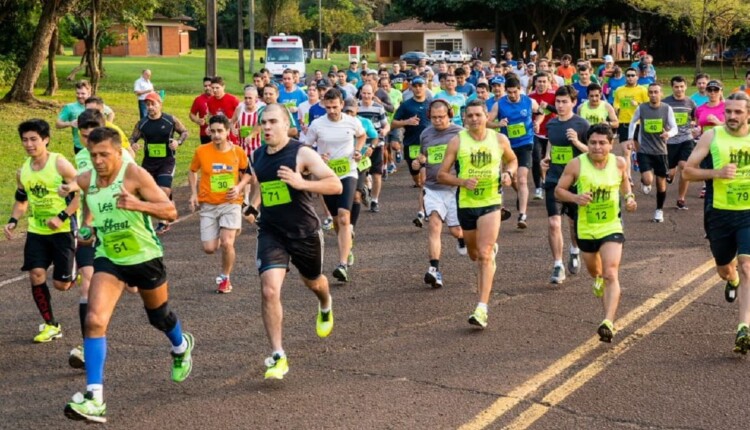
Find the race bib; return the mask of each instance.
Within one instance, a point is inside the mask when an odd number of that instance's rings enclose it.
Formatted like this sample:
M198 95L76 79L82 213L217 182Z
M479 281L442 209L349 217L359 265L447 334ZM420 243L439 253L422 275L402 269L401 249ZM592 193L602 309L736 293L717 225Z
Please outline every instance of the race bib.
M368 169L372 166L372 162L370 158L371 157L363 157L359 163L358 164L358 169L360 172L364 171Z
M615 219L616 214L614 201L606 201L605 202L591 203L586 206L587 216L587 224L600 224L607 223Z
M663 132L663 119L645 119L643 122L644 127L644 131L651 134L659 134Z
M136 255L140 253L140 248L137 240L131 231L126 230L105 234L102 239L102 244L107 255L116 258L128 257Z
M443 145L438 145L427 148L427 160L429 164L440 164L442 163L447 146L447 144L441 144Z
M413 160L417 159L420 153L420 145L411 145L413 146L409 146L409 158Z
M250 136L254 129L254 127L252 126L241 126L240 129L240 134L243 139L248 137L249 136Z
M568 163L573 157L573 146L557 146L553 145L551 148L551 160L552 164L559 164L563 165Z
M280 180L273 180L271 181L263 182L260 184L262 201L263 206L269 207L291 203L291 198L287 184Z
M634 100L630 97L626 97L620 100L620 109L625 109L632 108L632 100Z
M289 109L296 107L296 101L294 100L290 100L283 102L284 106L288 108Z
M167 156L167 143L149 143L147 146L148 152L148 156L151 158L163 158Z
M493 199L498 196L499 178L485 178L478 180L476 187L472 190L463 187L459 188L459 206L467 208L473 207L488 206L494 204Z
M522 123L515 124L510 124L507 126L508 136L510 138L518 138L522 137L526 135L526 126Z
M735 183L733 184L727 184L727 203L732 206L741 207L750 207L750 183Z
M212 174L210 177L210 186L211 192L217 193L221 193L226 192L234 185L234 175L231 173L222 173L220 174Z
M328 162L329 166L334 172L337 176L341 177L345 175L350 172L350 165L348 157L342 157L340 158L333 159Z
M677 126L683 126L688 124L689 114L686 112L675 112L674 114Z

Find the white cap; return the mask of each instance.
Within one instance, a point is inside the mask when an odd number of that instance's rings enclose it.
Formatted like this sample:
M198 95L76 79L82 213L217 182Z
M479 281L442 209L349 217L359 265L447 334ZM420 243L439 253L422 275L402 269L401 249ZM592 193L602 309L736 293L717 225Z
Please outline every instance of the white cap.
M614 61L613 57L610 55L605 55L603 58L605 63L613 63Z
M494 58L490 58L489 63L493 65L497 64L497 60L493 57Z
M531 51L529 55L532 56L537 56L537 52L535 51Z

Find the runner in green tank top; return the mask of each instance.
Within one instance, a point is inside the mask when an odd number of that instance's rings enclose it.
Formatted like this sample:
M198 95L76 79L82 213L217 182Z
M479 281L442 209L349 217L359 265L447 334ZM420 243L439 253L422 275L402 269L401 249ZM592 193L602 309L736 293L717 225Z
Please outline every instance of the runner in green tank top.
M602 89L600 85L592 82L587 88L587 101L578 106L578 115L585 119L591 125L602 123L608 123L614 130L620 125L615 110L606 100L602 100Z
M24 249L24 262L21 270L29 272L32 294L37 307L44 321L39 327L40 332L32 339L37 343L44 343L62 337L61 328L54 316L51 305L51 297L47 282L47 269L54 264L53 284L56 289L64 291L73 286L74 276L74 239L69 218L78 208L79 200L77 196L67 201L56 194L56 190L61 183L74 181L76 172L72 164L59 154L48 152L47 147L50 140L50 126L46 121L39 119L31 119L20 124L17 129L28 157L17 174L17 188L13 207L10 218L4 228L6 239L11 240L19 219L28 211L28 232Z
M726 281L724 298L731 303L739 296L739 323L736 333L734 351L745 355L750 349L750 279L746 276L750 269L750 127L748 123L750 116L750 97L743 92L730 94L725 103L725 124L704 133L686 163L683 173L685 179L691 181L707 181L705 220L704 224L719 276ZM711 168L701 168L701 163L707 156L711 161Z
M587 141L588 152L580 155L567 164L555 190L555 197L560 201L574 203L579 205L577 227L578 243L585 264L591 276L595 278L593 289L595 295L603 298L605 318L597 329L601 341L610 342L615 332L613 324L620 298L619 269L624 238L620 213L620 194L625 196L626 209L630 212L635 211L637 205L627 175L627 167L625 159L612 154L614 135L612 128L607 124L596 124L589 129ZM578 194L573 193L569 190L575 184Z
M182 331L181 322L168 306L168 287L166 279L166 270L162 261L162 248L151 225L150 216L171 221L177 219L177 212L174 205L148 172L134 163L125 163L122 159L120 135L113 129L101 127L93 130L88 137L88 146L94 169L77 177L77 184L85 195L85 204L93 217L96 239L96 255L85 328L84 349L87 381L86 394L77 393L65 407L64 414L71 419L106 423L106 405L103 399L103 383L107 344L106 331L115 307L126 285L138 287L150 324L165 333L171 344L173 361L171 375L173 382L183 382L192 370L193 335Z
M492 283L496 267L495 260L498 248L497 241L501 220L501 185L510 186L518 166L516 157L510 146L508 138L487 128L488 114L486 104L483 100L474 100L466 106L464 122L467 130L461 132L448 143L440 169L437 174L437 181L446 185L457 187L458 217L470 258L478 264L478 305L469 319L469 323L483 328L487 326L487 307L492 287ZM456 174L450 173L455 164Z

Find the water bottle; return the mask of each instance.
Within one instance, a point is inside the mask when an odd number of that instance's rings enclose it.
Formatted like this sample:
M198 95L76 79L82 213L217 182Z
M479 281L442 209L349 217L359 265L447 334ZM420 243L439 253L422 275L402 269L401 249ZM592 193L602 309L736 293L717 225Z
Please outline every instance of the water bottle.
M89 240L92 236L92 232L90 228L84 226L79 229L78 234L79 237L84 240Z
M636 153L634 150L631 154L632 164L633 171L638 172L639 172L639 166Z

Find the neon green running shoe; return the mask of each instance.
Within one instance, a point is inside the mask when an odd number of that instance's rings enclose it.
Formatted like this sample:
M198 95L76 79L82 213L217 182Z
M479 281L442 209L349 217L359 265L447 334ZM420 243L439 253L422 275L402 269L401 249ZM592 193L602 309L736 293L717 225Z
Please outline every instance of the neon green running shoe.
M353 251L350 251L347 258L347 266L353 266L355 262L355 257L353 253Z
M605 319L598 328L597 332L600 337L600 341L608 343L611 343L613 337L615 333L614 325L610 320Z
M62 337L61 325L58 323L57 325L45 324L47 323L39 325L40 333L33 338L33 343L46 343L51 341Z
M190 375L192 368L192 358L191 354L194 347L194 338L190 333L184 332L183 337L187 343L187 348L183 354L176 354L172 352L173 361L171 373L171 377L174 382L182 382Z
M334 319L332 310L332 306L329 311L325 314L322 312L319 304L317 316L316 321L316 332L319 337L324 338L330 335L334 325Z
M92 393L88 392L84 395L80 392L75 394L70 402L68 402L64 410L64 413L67 418L78 421L88 421L98 423L106 423L106 405L105 403L94 400Z
M748 325L744 324L740 324L738 328L735 341L735 345L733 351L740 354L745 355L750 349L750 335Z
M265 379L283 379L284 375L288 374L289 368L287 358L286 356L280 356L279 354L275 354L271 357L266 358L265 364L267 368L265 374Z
M595 297L599 298L603 297L605 285L604 280L601 276L597 276L593 285L592 289L595 296Z
M469 317L468 322L472 325L478 326L483 329L486 328L488 320L487 312L484 308L477 307L471 316Z

